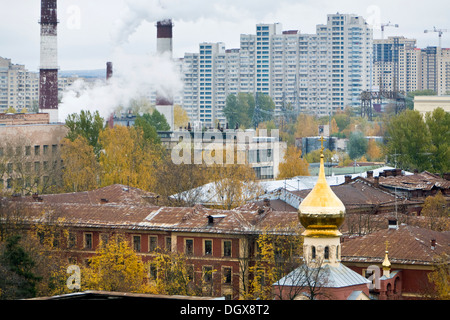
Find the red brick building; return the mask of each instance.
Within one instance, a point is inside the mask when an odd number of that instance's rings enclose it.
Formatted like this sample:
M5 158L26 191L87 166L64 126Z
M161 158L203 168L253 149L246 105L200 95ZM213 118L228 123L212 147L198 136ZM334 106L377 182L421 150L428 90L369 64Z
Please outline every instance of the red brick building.
M255 240L260 233L267 230L267 226L275 226L285 223L290 224L297 219L297 213L275 212L268 209L248 211L208 209L201 206L189 207L162 207L155 205L158 199L156 195L118 184L92 191L65 194L37 195L30 197L16 197L8 202L8 210L22 211L27 218L23 223L34 223L40 221L60 221L70 232L66 243L62 245L68 253L73 264L80 264L94 254L101 241L111 240L120 235L125 237L145 262L150 261L158 251L163 249L186 254L192 268L194 280L198 282L202 279L208 283L205 294L211 296L224 296L229 299L238 299L244 282L248 276L248 268L255 255Z
M122 185L113 185L92 191L75 193L13 197L5 202L6 206L0 209L22 213L27 217L26 224L41 221L50 222L60 220L69 231L69 238L62 245L71 258L73 264L83 264L87 258L94 254L101 240L112 239L117 235L124 235L144 261L150 261L155 255L157 250L165 249L186 254L189 259L195 281L206 280L211 284L205 287L209 291L203 293L209 296L224 296L230 299L239 299L243 284L249 278L249 267L255 259L256 252L255 247L256 239L261 233L270 231L279 232L279 225L299 225L297 212L276 211L266 205L254 205L233 210L208 209L201 206L189 207L158 207L158 195ZM386 297L404 299L419 295L428 283L426 276L432 269L434 255L444 252L449 254L449 233L434 232L400 225L397 230L386 229L356 238L343 237L341 257L342 264L362 275L367 275L366 271L369 266L376 265L381 269L385 250L385 240L389 241L389 259L391 263L391 276L380 285L386 287ZM382 291L372 293L374 298L384 299ZM213 269L212 276L204 276ZM435 239L435 249L430 247ZM355 293L362 290L353 288Z

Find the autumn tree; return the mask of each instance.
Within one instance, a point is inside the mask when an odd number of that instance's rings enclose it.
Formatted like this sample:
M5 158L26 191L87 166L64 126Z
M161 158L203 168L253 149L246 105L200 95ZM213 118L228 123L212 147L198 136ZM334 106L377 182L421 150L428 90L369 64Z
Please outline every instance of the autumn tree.
M100 173L100 167L97 160L93 146L89 144L87 140L84 136L81 135L72 140L66 138L62 140L61 157L64 163L63 172L63 188L64 192L77 192L91 190L95 189L98 185L98 181Z
M142 260L132 248L128 242L123 239L120 241L108 241L108 243L100 245L95 254L89 261L89 264L82 267L81 272L81 290L97 290L125 292L146 293L150 290L148 283L148 270Z
M219 206L223 209L229 210L235 207L242 205L248 201L257 197L262 193L262 189L260 185L257 181L255 171L247 164L242 164L235 163L231 164L214 164L209 167L209 178L212 184L212 194L214 194L220 204Z
M383 156L382 149L375 140L376 139L369 139L367 149L366 155L370 161L381 161Z
M448 231L450 226L449 223L449 218L450 210L446 202L445 198L440 191L436 195L432 196L428 196L425 200L421 213L423 216L427 217L428 225L431 230L442 231Z
M160 161L161 150L160 145L155 145L145 139L142 129L138 127L131 127L117 126L113 128L108 128L100 133L99 141L103 148L100 157L99 162L101 169L101 186L105 186L118 183L135 187L149 191L153 191L155 186L156 180L155 172Z
M434 258L433 270L434 271L428 274L428 278L431 283L434 284L435 290L434 295L430 298L441 300L450 300L450 271L448 263L449 262L449 258L448 254L444 253L443 254Z
M189 118L187 113L185 109L179 105L177 104L175 105L174 106L174 124L175 128L182 127L186 127L188 126Z
M249 282L248 291L244 293L244 298L249 299L272 299L274 295L279 297L280 293L276 287L274 291L273 284L280 279L287 275L301 264L302 250L302 238L299 234L298 224L280 225L263 231L256 240L256 246L257 252L255 262L249 269L249 273L253 275Z
M284 161L279 164L279 173L278 178L280 179L289 178L297 176L306 176L310 174L308 169L309 165L307 161L301 158L301 149L299 149L294 146L289 146L286 151L284 158Z
M166 155L162 158L158 169L155 173L156 179L155 189L153 191L161 196L160 204L176 206L194 206L203 195L203 191L199 187L209 182L208 177L208 170L204 164L199 164L185 163L175 164L170 157Z
M297 118L295 136L297 138L312 136L316 136L318 133L318 122L315 118L314 116L305 114L300 114Z
M159 251L150 264L151 282L152 292L159 294L174 295L183 295L187 296L196 294L195 286L193 282L193 273L189 265L187 257L181 253L168 251Z

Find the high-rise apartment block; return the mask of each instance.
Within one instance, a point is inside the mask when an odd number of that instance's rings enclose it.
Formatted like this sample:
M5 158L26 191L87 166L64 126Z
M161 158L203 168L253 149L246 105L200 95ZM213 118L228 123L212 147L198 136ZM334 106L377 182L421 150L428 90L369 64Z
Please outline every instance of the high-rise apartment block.
M397 36L379 40L374 40L374 55L372 72L372 89L376 90L380 89L386 91L400 91L405 93L420 90L432 90L438 95L444 95L450 92L450 50L445 48L435 47L429 47L422 49L416 47L416 40Z
M259 92L271 96L276 106L275 115L289 105L293 110L315 114L322 116L342 110L347 106L359 106L359 93L369 88L371 82L369 69L371 64L371 58L373 41L372 31L362 17L351 14L337 14L328 15L326 24L318 25L315 34L303 34L297 30L282 31L282 24L256 24L256 34L240 34L240 49L225 49L224 43L201 43L199 53L186 53L183 62L184 87L183 105L192 121L199 121L206 125L215 126L216 122L225 123L225 118L222 111L225 106L226 96L240 92L253 93Z
M29 72L24 65L13 64L10 59L7 59L0 57L0 113L5 111L11 107L18 112L25 110L32 111L33 106L37 106L39 95L39 74L37 73Z

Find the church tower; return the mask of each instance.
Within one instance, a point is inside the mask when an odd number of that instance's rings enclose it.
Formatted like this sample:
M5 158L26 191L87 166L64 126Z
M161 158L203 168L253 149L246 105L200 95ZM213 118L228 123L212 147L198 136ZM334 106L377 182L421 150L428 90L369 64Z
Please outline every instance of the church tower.
M333 267L340 265L340 257L341 253L340 240L341 233L338 229L344 221L345 213L345 207L341 200L337 197L328 184L325 177L323 147L323 137L321 137L322 145L320 160L320 167L318 181L312 190L299 206L298 213L299 219L305 230L302 235L304 236L304 256L305 262L311 267L317 267L321 265L328 264Z

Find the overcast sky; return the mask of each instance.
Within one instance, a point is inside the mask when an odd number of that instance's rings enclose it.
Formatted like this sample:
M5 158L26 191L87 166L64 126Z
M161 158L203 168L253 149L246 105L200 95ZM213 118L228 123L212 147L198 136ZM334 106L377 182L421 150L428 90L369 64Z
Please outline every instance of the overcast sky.
M271 23L278 22L283 25L283 30L296 29L304 33L314 33L316 24L326 24L326 15L332 13L354 13L362 16L371 24L375 25L374 38L380 38L379 23L399 24L399 28L387 27L384 36L398 35L418 39L417 47L438 46L438 33L423 34L425 29L449 29L442 37L442 47L450 47L450 0L411 1L387 0L377 1L285 0L278 1L268 0L107 0L58 0L58 63L61 70L104 69L107 62L113 59L117 50L134 55L146 55L156 52L156 21L163 18L172 18L174 23L174 58L183 57L185 52L198 52L199 42L224 42L227 48L238 48L240 34L255 34L255 23ZM39 36L40 0L0 0L2 15L0 19L0 57L11 58L13 63L24 64L31 71L38 71L39 59Z

